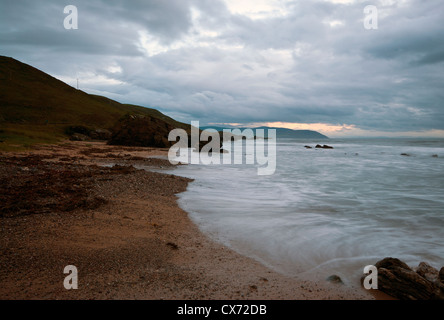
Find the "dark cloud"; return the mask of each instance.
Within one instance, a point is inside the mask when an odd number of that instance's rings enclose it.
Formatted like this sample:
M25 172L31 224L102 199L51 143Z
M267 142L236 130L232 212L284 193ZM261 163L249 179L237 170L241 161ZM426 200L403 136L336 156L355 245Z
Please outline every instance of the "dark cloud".
M167 0L15 1L5 0L0 3L0 51L39 68L73 85L73 79L80 78L81 87L86 91L106 95L119 101L155 107L183 121L200 120L204 123L215 122L271 122L276 121L354 125L364 130L397 131L444 129L444 52L443 31L444 5L441 0L365 1L352 1L344 5L333 1L269 1L280 6L275 13L258 19L246 11L234 12L223 0ZM63 8L69 4L77 5L79 13L79 30L63 29ZM368 4L376 4L379 14L379 30L365 30L363 26L364 8Z

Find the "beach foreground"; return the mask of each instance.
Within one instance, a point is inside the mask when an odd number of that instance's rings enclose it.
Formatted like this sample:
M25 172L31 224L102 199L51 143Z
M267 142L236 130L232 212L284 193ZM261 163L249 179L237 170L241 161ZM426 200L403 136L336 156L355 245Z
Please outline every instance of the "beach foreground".
M167 155L167 149L134 148L109 146L102 142L68 142L60 145L41 146L26 152L6 153L0 154L0 174L2 201L0 232L0 299L183 299L187 300L210 299L267 299L322 299L361 300L387 298L381 294L376 295L361 288L352 288L339 284L284 276L211 240L199 231L176 202L176 194L185 191L190 179L152 171L171 167L168 161L158 157ZM63 272L66 265L75 265L78 270L78 290L65 290L63 283L66 276Z

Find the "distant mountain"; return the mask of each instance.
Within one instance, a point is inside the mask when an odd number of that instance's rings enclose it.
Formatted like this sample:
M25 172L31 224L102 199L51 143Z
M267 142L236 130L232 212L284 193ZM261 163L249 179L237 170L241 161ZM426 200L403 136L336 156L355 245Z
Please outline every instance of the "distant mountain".
M296 130L284 128L266 127L257 127L255 128L248 128L253 130L260 129L275 129L277 138L283 138L304 139L329 139L328 137L316 131L308 130ZM226 128L207 126L199 128L203 130L211 128L221 132L224 129L235 129L233 128ZM237 128L243 131L247 128ZM265 130L265 137L267 137L266 132Z
M78 126L86 127L92 129L111 129L118 120L127 114L132 114L148 116L161 120L172 126L189 130L190 125L179 122L163 114L159 110L133 105L120 103L102 96L89 94L76 89L53 77L33 67L9 57L0 56L0 147L4 147L5 143L20 145L31 145L35 143L53 143L67 138L67 128Z

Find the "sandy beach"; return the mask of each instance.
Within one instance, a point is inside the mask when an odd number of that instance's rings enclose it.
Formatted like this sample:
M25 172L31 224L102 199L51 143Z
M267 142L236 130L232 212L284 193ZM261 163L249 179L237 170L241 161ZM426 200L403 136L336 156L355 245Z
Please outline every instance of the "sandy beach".
M172 166L169 162L158 157L167 155L166 149L135 148L109 146L101 142L68 142L58 145L39 146L27 152L5 153L0 154L0 183L2 207L0 213L0 299L183 299L187 300L210 299L245 299L284 300L303 299L365 300L381 298L361 288L352 288L339 284L284 276L211 240L198 229L176 202L176 195L186 189L190 179L148 170L152 168L158 171ZM78 268L79 286L78 290L66 290L62 284L66 275L62 272L68 264Z

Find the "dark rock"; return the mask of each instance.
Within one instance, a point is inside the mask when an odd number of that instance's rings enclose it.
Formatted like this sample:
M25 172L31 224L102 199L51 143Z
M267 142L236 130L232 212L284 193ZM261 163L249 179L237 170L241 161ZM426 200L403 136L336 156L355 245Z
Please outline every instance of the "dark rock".
M442 267L439 272L439 279L442 284L444 284L444 267Z
M410 155L411 154L403 153L402 152L401 156L405 156L409 157Z
M312 149L312 147L310 146L305 146L306 149Z
M411 270L409 266L407 264L396 258L393 258L389 257L380 261L375 265L378 269L379 267L383 268L390 269L398 268L407 269Z
M90 137L86 135L79 133L75 133L71 135L70 140L73 141L86 141L90 139Z
M168 242L167 245L168 246L172 249L174 250L178 250L179 249L178 245L172 242Z
M378 270L378 289L383 292L389 295L402 300L440 300L444 299L444 292L441 287L423 277L419 274L411 269L408 265L396 258L386 258L376 263L375 265ZM430 271L424 264L421 268L421 272Z
M325 145L321 145L317 144L315 148L320 149L335 149L331 146Z
M438 270L434 268L428 264L424 262L421 262L416 270L416 273L420 275L422 277L430 281L435 283L439 281L439 274Z
M438 156L439 155L435 154L431 156L434 158L438 158Z
M339 276L335 275L330 275L332 276L329 276L326 280L329 282L337 284L344 284L342 280Z
M89 136L91 129L88 128L84 126L79 125L77 126L70 126L65 129L65 133L70 136L71 136L76 133L81 134L87 136Z
M148 147L170 148L175 142L168 141L169 132L176 128L164 121L150 116L128 115L118 121L112 130L112 134L108 144L113 145Z
M73 141L85 141L83 140L78 140L80 136L81 137L85 136L88 138L84 140L91 140L89 139L98 140L108 140L110 139L112 134L110 130L104 129L91 129L87 127L79 125L77 126L70 126L65 129L65 133L71 137L69 138Z
M146 147L171 148L177 141L169 141L168 138L170 132L177 128L171 124L161 119L149 116L135 115L127 115L119 120L117 124L113 127L111 137L108 142L109 145L133 146ZM197 151L201 151L202 147L210 143L212 139L211 134L208 138L208 141L197 141L196 145L191 145L192 141L190 134L191 134L191 127L183 130L185 130L188 136L188 141L187 145L182 139L179 147L186 147L193 148ZM213 152L219 152L222 145L221 133L218 133L219 137L219 143L218 148ZM199 131L199 136L201 136L201 131Z
M93 139L98 140L108 140L111 138L112 134L112 132L106 129L97 129L89 132L89 136Z

